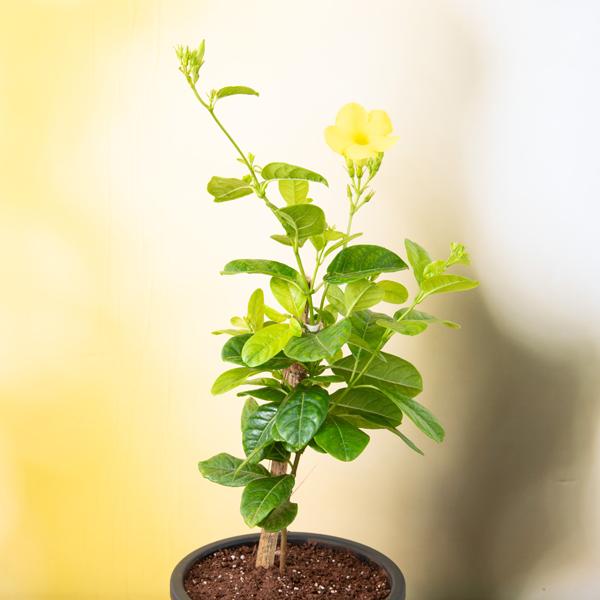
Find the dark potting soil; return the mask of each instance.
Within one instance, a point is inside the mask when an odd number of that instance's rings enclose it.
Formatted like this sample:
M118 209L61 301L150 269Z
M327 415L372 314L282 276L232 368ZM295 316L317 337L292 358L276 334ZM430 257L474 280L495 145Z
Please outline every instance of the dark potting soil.
M271 569L255 568L256 545L247 545L218 551L195 564L186 577L184 585L186 591L192 600L259 600L279 600L292 598L298 600L322 598L344 600L384 600L390 593L389 581L386 572L374 563L366 562L350 551L331 548L311 543L299 544L289 544L286 572L280 576L278 565Z

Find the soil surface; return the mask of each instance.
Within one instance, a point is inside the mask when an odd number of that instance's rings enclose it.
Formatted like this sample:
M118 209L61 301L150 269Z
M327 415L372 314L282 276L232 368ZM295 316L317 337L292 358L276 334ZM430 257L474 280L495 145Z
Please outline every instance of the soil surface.
M379 566L362 560L352 552L309 543L299 544L288 544L287 568L284 575L280 575L278 565L271 569L255 568L254 564L256 545L246 545L219 551L203 559L192 568L185 579L184 586L191 600L252 600L279 600L291 598L298 600L322 598L344 600L385 600L391 591L387 575Z

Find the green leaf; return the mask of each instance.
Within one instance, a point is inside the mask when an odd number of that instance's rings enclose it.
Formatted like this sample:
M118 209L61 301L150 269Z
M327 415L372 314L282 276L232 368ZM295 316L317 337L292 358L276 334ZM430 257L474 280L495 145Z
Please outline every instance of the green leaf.
M242 357L242 351L245 344L252 336L251 332L241 335L237 335L229 339L224 345L221 354L222 360L243 366L248 366L244 361ZM285 368L291 364L291 360L282 353L280 353L261 365L261 370L275 370Z
M289 247L293 247L294 241L288 236L286 235L274 234L269 237L275 241ZM302 246L303 242L299 244Z
M359 456L369 443L370 437L354 425L340 417L328 416L320 429L315 436L316 443L330 455L337 459L345 462L354 460Z
M285 448L283 443L279 442L274 442L267 445L262 452L263 460L274 460L280 462L288 462L290 458L290 453Z
M211 178L207 186L207 190L214 198L214 202L223 202L232 200L252 194L253 190L249 183L241 179L217 177L216 176Z
M381 302L384 297L384 291L377 285L365 279L361 279L347 284L344 292L345 314L349 316L352 312L367 309Z
M285 310L296 317L302 319L303 312L307 301L306 296L303 291L296 286L283 279L274 276L270 281L270 287L274 297Z
M386 319L384 320L378 320L377 324L390 330L396 333L399 333L403 335L414 336L420 334L427 329L427 322L420 320L412 320L404 319L400 321Z
M370 429L376 429L394 427L398 426L402 421L402 413L396 404L380 391L372 387L362 386L357 386L348 390L344 388L337 391L331 396L332 414L343 418L358 427Z
M298 180L311 181L324 184L325 186L329 186L327 180L316 172L297 166L285 163L276 162L270 163L263 167L261 174L265 180Z
M415 278L419 284L423 279L423 274L426 266L431 262L431 258L425 249L416 243L406 238L405 245L408 260L412 267Z
M343 233L343 238L336 243L329 247L324 253L323 257L327 257L333 252L342 246L359 237L363 235L362 233L356 233L349 236Z
M405 269L408 267L399 256L387 249L376 245L355 245L344 249L338 253L328 267L324 280L330 283L346 283L384 272L392 272Z
M316 387L296 388L281 406L276 419L275 427L279 438L297 451L305 447L319 429L326 417L329 403L329 394L322 388Z
M298 504L287 500L271 511L267 517L257 524L268 532L277 532L288 527L296 518L298 511Z
M244 273L249 274L264 274L283 279L303 289L305 285L301 275L294 269L282 263L275 261L259 259L237 259L226 264L221 274L228 275Z
M288 317L288 315L283 314L276 310L266 305L265 304L264 309L265 314L272 322L280 323L286 321Z
M299 180L280 180L278 184L279 190L281 195L288 205L304 204L307 199L309 188L309 184L307 181Z
M258 92L251 88L246 86L227 86L222 88L217 91L217 98L222 98L234 95L252 95L259 96Z
M382 390L400 409L423 433L432 439L437 442L442 442L445 436L445 432L442 426L431 412L425 407L413 399L402 394L397 387L389 386L385 386Z
M365 341L369 349L374 350L379 346L386 332L384 328L377 324L377 320L388 318L384 313L379 313L366 310L355 312L349 317L352 327L353 335Z
M407 313L408 308L400 308L394 315L394 319L397 319L405 314L404 318L408 320L421 320L430 323L438 323L452 329L460 329L461 325L455 322L438 318L428 313L413 309Z
M242 460L226 453L221 453L209 459L198 463L199 470L203 477L215 483L226 486L233 487L242 487L255 480L269 477L269 473L266 468L258 464L248 464L240 468L243 462Z
M271 511L289 498L293 489L295 478L289 474L276 477L270 477L256 480L249 483L243 491L240 510L245 523L250 527L254 527L267 517Z
M346 320L343 320L315 334L308 334L298 338L294 338L290 340L284 349L284 353L289 357L300 362L314 362L331 357L348 341L352 328L350 322Z
M253 413L258 409L260 405L252 397L248 397L245 402L242 410L240 422L241 422L241 429L242 431L246 428L248 420ZM237 395L240 396L240 394Z
M244 396L248 396L275 403L281 403L287 395L287 393L280 389L266 386L264 387L241 391L237 395L241 397Z
M383 391L383 386L394 386L402 393L411 397L416 395L422 391L423 387L421 376L415 367L409 362L394 355L380 352L367 368L365 374L358 382L360 384L371 385ZM360 373L366 366L366 362L371 359L366 355L359 357L355 368L355 356L349 356L337 361L332 367L333 373L343 376L348 382L353 373Z
M339 314L345 314L346 309L344 291L338 286L333 284L327 285L326 297L327 299Z
M255 367L262 365L275 356L284 348L293 335L293 332L288 324L276 324L267 326L253 334L246 342L242 350L242 359L244 363L251 367Z
M239 336L248 333L248 329L220 329L222 330L217 330L211 331L212 335L224 335L222 334L233 336Z
M462 276L454 275L438 275L423 280L421 283L421 287L424 297L433 294L466 291L474 288L478 286L479 282Z
M264 299L264 292L259 288L253 292L249 300L248 307L248 312L247 319L252 330L257 331L261 329L263 325L265 312Z
M317 206L310 204L300 204L287 207L277 210L277 215L285 230L289 237L298 241L305 240L314 235L320 234L325 230L326 226L325 216L323 210Z
M226 362L230 362L242 366L246 366L241 356L241 351L245 343L252 336L251 332L246 334L236 335L230 338L224 345L221 352L221 359Z
M397 436L408 446L414 451L419 454L423 456L424 452L413 442L407 436L397 429L393 428L388 429Z
M261 406L248 416L245 427L242 432L242 445L249 462L259 462L262 458L261 451L269 444L273 441L272 432L278 410L278 405L274 403L269 403Z
M402 304L407 300L409 293L405 286L397 282L389 280L381 280L376 284L384 293L383 301L388 303L397 304Z
M218 395L227 392L244 383L248 377L256 373L260 372L260 370L246 367L237 367L232 369L231 369L224 372L216 379L211 389L211 393L214 395Z

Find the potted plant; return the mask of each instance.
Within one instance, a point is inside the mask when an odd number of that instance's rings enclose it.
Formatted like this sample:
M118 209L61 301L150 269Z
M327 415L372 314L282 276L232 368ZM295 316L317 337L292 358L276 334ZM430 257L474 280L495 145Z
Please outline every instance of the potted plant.
M267 209L279 231L270 237L289 248L294 266L263 258L240 258L227 263L223 275L251 274L263 276L278 307L266 302L264 288L257 288L248 299L245 315L231 318L231 327L213 332L229 336L222 349L222 360L233 365L218 377L211 388L214 395L240 390L243 457L223 452L199 463L200 474L216 484L242 488L241 513L247 526L262 528L260 533L214 543L190 554L176 567L171 580L172 600L208 598L296 598L325 597L399 600L405 597L403 575L392 561L371 549L343 539L311 534L288 534L288 529L299 511L293 494L302 454L312 450L342 461L354 461L370 442L369 430L387 430L420 455L422 451L401 430L403 419L408 418L427 436L441 443L445 430L429 410L415 399L423 388L421 375L411 363L383 349L394 335L416 336L435 324L457 329L458 325L419 310L430 295L474 289L479 283L449 270L470 261L462 244L453 243L447 259L433 260L420 244L405 240L406 261L396 252L377 245L354 243L361 234L352 231L353 217L374 198L373 181L380 170L385 152L396 142L388 115L382 110L367 111L359 104L348 104L339 111L334 125L325 129L325 140L342 158L349 180L345 191L349 208L347 228L341 232L328 224L324 211L310 199L310 185L329 186L325 178L313 170L281 162L271 162L260 167L253 154L244 152L215 113L218 102L235 95L259 95L247 86L228 86L202 95L198 89L199 73L204 61L205 42L196 49L177 47L180 69L197 100L231 144L245 171L240 177L211 177L206 190L218 204L255 195L258 209ZM417 290L411 299L407 288L391 276L411 267ZM381 313L372 309L382 303L392 310ZM313 254L309 271L305 255Z

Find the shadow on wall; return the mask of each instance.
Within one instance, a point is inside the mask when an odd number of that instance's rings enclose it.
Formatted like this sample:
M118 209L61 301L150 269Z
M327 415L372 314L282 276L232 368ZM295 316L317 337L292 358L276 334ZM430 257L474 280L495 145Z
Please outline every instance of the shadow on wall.
M585 523L573 517L582 513L586 479L589 471L598 409L590 389L593 377L587 365L596 363L583 343L580 355L560 356L560 349L544 348L544 354L525 348L498 329L482 303L473 302L463 320L471 325L464 330L462 359L474 377L460 393L459 423L454 430L460 452L455 458L454 467L433 488L431 510L437 522L435 529L446 538L455 558L430 556L435 575L423 596L423 600L498 600L506 598L528 580L533 569L547 553L575 558L585 536Z
M445 359L434 361L442 381L460 381L460 385L437 385L437 391L453 412L445 418L449 430L443 474L427 488L429 537L418 544L428 552L420 556L413 581L418 600L489 600L514 599L540 563L562 556L573 562L583 551L586 524L580 516L592 458L592 447L599 410L594 398L595 375L590 365L597 363L593 343L585 338L567 350L550 342L538 351L501 330L479 292L444 304L455 308L452 317L466 324L460 336L438 336L428 354ZM431 98L415 109L412 125L420 137L403 140L411 155L400 158L404 165L422 165L428 176L423 178L415 170L399 167L395 189L402 189L411 203L411 228L417 241L454 239L468 242L477 264L477 248L464 233L476 231L477 223L469 220L465 180L466 166L460 152L475 122L475 110L487 78L484 51L473 32L450 12L423 10L424 19L418 23L424 38L435 37L440 50L426 67L431 71ZM393 236L396 223L390 222L388 237ZM482 287L492 274L481 273ZM442 73L452 80L444 88ZM505 314L515 309L506 305Z

